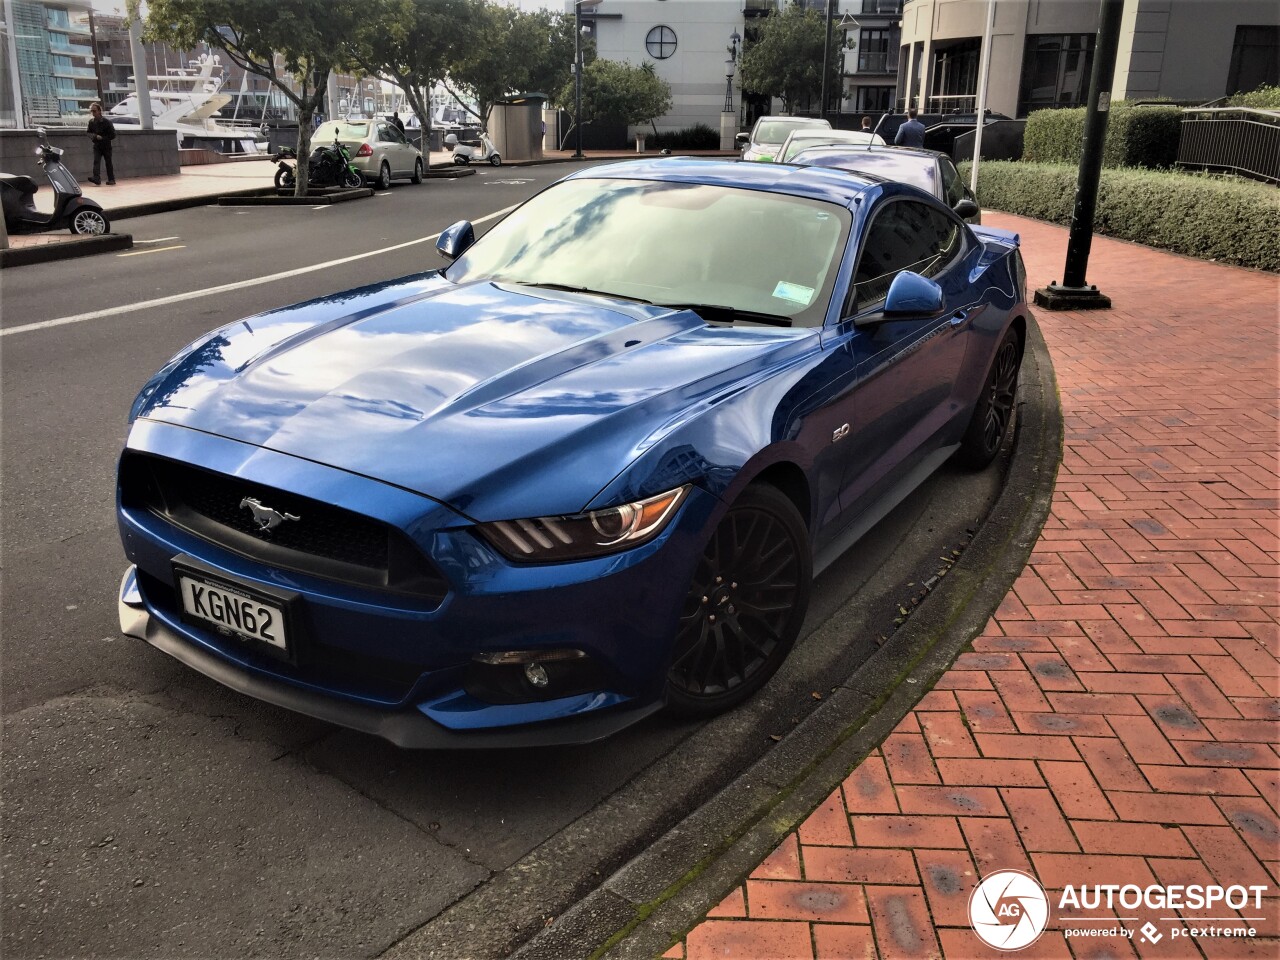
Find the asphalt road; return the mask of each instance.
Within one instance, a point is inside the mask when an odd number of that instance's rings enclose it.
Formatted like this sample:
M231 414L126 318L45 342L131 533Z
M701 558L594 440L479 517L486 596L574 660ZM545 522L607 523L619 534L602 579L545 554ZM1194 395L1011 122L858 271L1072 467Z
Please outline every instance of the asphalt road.
M573 166L485 169L473 177L399 186L368 200L326 207L208 207L132 220L133 252L5 270L0 317L0 437L3 473L0 703L4 706L2 953L7 957L204 957L503 956L766 752L813 707L820 692L858 667L929 576L979 521L1000 480L996 469L976 476L945 469L819 581L805 632L836 626L847 642L834 646L802 642L777 678L751 704L700 726L659 716L605 743L570 750L411 753L240 697L116 631L115 592L124 564L112 517L113 473L131 400L146 377L181 347L212 326L258 311L441 265L431 237L454 220L491 216L572 170Z

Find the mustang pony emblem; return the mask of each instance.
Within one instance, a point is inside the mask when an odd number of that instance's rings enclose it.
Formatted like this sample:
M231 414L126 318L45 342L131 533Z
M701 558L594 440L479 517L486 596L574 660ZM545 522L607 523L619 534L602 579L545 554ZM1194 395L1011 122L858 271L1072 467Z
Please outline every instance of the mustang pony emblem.
M239 505L241 509L249 509L261 532L268 532L287 520L298 521L300 517L287 513L283 513L264 505L255 498L243 498Z

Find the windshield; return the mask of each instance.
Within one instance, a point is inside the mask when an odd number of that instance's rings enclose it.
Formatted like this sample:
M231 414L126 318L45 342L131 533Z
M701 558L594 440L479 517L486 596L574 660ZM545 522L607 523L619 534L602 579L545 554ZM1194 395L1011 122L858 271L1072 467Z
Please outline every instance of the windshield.
M801 118L783 119L763 120L759 122L752 138L753 142L767 144L781 144L791 132L801 127L830 128L830 124L826 121Z
M849 212L840 206L810 199L714 185L603 179L580 179L562 182L539 194L498 224L448 268L445 275L454 282L483 279L579 289L666 305L711 305L780 318L797 325L821 325L849 227Z

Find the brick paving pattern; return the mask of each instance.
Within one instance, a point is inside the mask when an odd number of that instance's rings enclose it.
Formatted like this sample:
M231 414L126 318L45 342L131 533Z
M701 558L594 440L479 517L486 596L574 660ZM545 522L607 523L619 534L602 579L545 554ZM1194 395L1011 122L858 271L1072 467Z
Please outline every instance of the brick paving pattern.
M1065 421L1065 447L1051 514L1027 566L981 636L899 726L745 881L665 956L676 958L765 957L781 960L995 956L968 927L967 903L977 880L997 868L1030 871L1050 892L1050 926L1034 945L1009 957L1280 957L1280 631L1277 438L1278 278L1097 237L1089 276L1116 304L1109 312L1036 313L1056 367ZM1183 919L1160 923L1162 940L1065 937L1068 927L1117 917L1106 909L1060 913L1054 891L1087 883L1267 885L1257 939L1173 938ZM987 223L1021 232L1031 287L1060 277L1066 230L997 213ZM1219 907L1208 916L1253 916ZM1165 909L1131 923L1174 915Z

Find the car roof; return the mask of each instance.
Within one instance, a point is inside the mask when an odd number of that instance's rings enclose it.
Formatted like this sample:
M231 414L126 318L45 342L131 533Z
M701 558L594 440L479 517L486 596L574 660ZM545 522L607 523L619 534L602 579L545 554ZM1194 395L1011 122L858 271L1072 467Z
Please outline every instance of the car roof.
M729 160L682 157L667 157L647 160L621 162L595 166L571 175L565 179L627 179L713 185L742 188L821 200L849 207L855 200L882 183L880 177L867 177L848 171L815 166L805 167L786 164L758 163Z
M869 145L861 147L831 146L814 147L801 151L787 162L795 165L845 169L850 172L909 183L934 192L940 188L936 178L936 166L940 156L946 156L934 151L898 147Z

